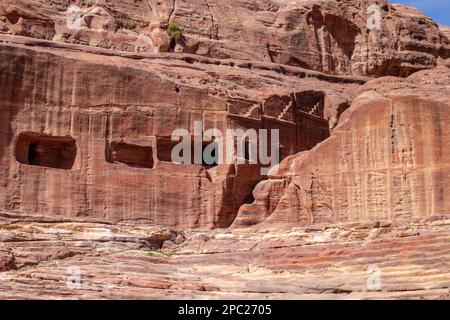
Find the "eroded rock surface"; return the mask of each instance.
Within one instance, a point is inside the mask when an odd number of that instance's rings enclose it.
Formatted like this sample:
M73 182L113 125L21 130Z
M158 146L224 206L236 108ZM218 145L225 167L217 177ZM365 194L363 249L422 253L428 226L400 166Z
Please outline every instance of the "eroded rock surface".
M226 298L269 299L322 298L343 299L404 298L449 299L450 175L450 62L449 31L415 9L382 1L326 0L229 0L88 1L0 0L0 298L11 299L75 299ZM203 133L209 129L280 129L281 164L271 169L267 177L260 173L261 165L238 164L234 153L232 164L187 164L173 163L171 135L175 129L193 130L198 121ZM176 39L165 31L170 22L182 28L183 37Z
M330 138L308 151L286 159L277 170L273 170L271 178L257 186L254 192L255 203L242 206L235 225L257 224L264 220L268 223L288 225L353 221L372 221L386 219L406 220L423 217L446 215L450 213L450 166L450 118L448 98L450 94L450 72L446 66L429 71L423 71L404 79L389 77L373 80L362 86L351 107L343 114L339 123Z
M70 23L70 1L22 0L2 0L0 14L3 20L0 25L0 32L58 41L83 44L127 51L175 51L217 58L234 58L273 62L307 68L327 73L378 76L386 75L407 76L416 71L435 67L440 56L448 56L450 51L448 38L441 33L437 24L417 10L400 5L392 5L385 1L365 1L296 0L292 1L270 0L219 0L105 1L101 0L93 1L88 5L82 1L74 2L79 6L81 26L72 27ZM184 37L178 41L170 41L165 34L162 22L176 22L183 30Z
M327 138L343 110L347 108L364 78L326 75L296 67L283 66L271 63L208 59L190 55L134 55L101 49L2 35L0 50L2 76L0 80L2 91L0 102L2 135L0 142L0 167L4 182L1 186L0 203L4 210L44 216L79 217L115 222L144 219L158 225L187 227L229 227L234 220L240 206L248 201L256 184L263 179L258 165L238 165L231 163L208 166L200 164L174 164L170 152L177 143L170 140L173 130L184 129L194 133L194 123L199 121L202 131L213 128L225 133L227 129L280 129L281 157L285 157L310 148Z
M71 221L37 221L29 218L9 216L0 221L0 235L9 251L14 254L16 266L0 273L0 297L11 299L168 299L357 299L448 299L450 281L448 247L450 220L440 219L399 224L393 222L341 224L272 231L268 230L218 231L196 231L184 232L141 225L109 225ZM0 254L0 266L6 259Z

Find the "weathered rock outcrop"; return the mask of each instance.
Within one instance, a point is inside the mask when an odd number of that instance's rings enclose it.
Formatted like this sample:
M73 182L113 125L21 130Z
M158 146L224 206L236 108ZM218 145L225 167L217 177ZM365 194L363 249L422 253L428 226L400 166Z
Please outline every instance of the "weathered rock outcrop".
M242 298L263 299L286 298L438 298L449 299L450 171L450 47L448 27L439 26L417 10L381 0L150 0L138 1L0 0L0 299L73 298ZM231 163L190 163L174 160L171 153L177 142L170 139L175 129L186 129L189 142L213 128L223 133L230 129L279 129L281 163L264 176L261 163L250 164L250 145L243 139L245 164L238 163L237 139L231 138ZM170 36L165 28L172 22L182 28L183 37ZM221 142L217 137L201 137L199 149ZM216 149L217 156L230 150Z
M445 66L430 71L422 71L406 79L390 77L373 80L362 86L352 105L342 116L339 124L328 139L309 151L287 158L277 170L273 170L270 180L259 183L254 192L255 203L241 208L235 227L262 222L286 225L306 225L316 223L329 223L349 221L375 221L387 219L406 220L450 214L450 142L450 105L448 101L450 94L450 70Z
M449 39L450 39L450 27L442 25L439 25L439 27L442 33Z
M443 35L448 39L450 39L450 27L446 26L444 26L440 25L439 27ZM450 56L447 51L447 53L445 53L441 54L441 58L445 60L446 58L446 63L449 67L450 65ZM445 50L444 48L443 50Z
M194 123L198 120L204 132L211 127L225 133L228 128L280 129L281 156L285 157L310 148L326 138L342 112L347 107L358 87L366 79L331 76L271 63L250 63L239 60L216 60L187 55L148 56L122 54L106 50L3 35L0 39L1 96L0 101L1 118L0 163L2 178L0 201L3 210L49 216L79 217L116 222L126 220L145 220L155 224L187 228L204 227L227 227L233 222L240 206L250 200L253 188L262 178L259 165L221 164L214 166L172 163L171 152L176 142L170 142L174 129L185 129L194 132Z
M6 243L7 260L14 256L14 265L0 274L0 299L245 299L449 299L449 220L430 220L404 224L389 222L381 224L355 223L272 231L262 230L202 232L198 231L182 232L135 224L112 225L71 221L44 221L22 216L3 216L0 220L0 238ZM0 267L2 262L4 249L0 248Z
M70 1L20 0L1 0L1 14L3 20L0 24L0 32L4 32L44 39L83 44L128 51L162 51L171 50L218 58L231 58L267 61L313 69L327 73L378 76L388 75L407 76L416 71L435 67L440 56L448 57L450 50L448 39L440 33L438 25L419 11L400 5L390 5L385 0L377 1L368 0L360 1L300 0L292 1L270 0L211 0L109 1L97 0L88 5L79 0L81 27L68 27ZM160 27L149 32L149 25L154 26L162 22L176 21L183 29L183 38L175 44L169 41Z

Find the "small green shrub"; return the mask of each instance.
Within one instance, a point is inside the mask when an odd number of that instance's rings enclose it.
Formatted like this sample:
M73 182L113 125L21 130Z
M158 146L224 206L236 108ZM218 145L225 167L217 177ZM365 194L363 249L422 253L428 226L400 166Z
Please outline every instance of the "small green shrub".
M182 36L182 30L177 23L173 22L171 22L167 27L167 32L170 37L177 40L181 38Z

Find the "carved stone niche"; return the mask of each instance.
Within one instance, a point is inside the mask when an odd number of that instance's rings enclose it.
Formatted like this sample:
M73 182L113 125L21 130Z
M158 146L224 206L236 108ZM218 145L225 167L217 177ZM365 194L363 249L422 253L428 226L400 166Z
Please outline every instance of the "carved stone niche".
M112 163L120 164L124 164L132 167L152 169L154 167L153 148L150 146L145 146L134 144L126 143L122 141L117 142L113 141L107 145L106 156L107 162Z
M73 168L77 153L76 141L70 137L60 137L30 132L23 132L18 137L16 144L15 155L18 162L23 164L51 168L69 170Z
M295 98L297 110L303 112L307 113L311 115L319 117L324 118L324 110L325 94L320 91L311 90L307 90L309 91L304 91L295 93Z
M201 165L206 168L212 168L218 166L219 152L219 145L213 141L202 141L201 159L202 161ZM179 141L171 141L170 137L157 137L157 145L156 143L157 157L158 161L165 162L173 162L172 156L172 152L175 146L179 144ZM190 154L188 162L183 164L195 164L195 157L194 140L192 137L191 143L191 147ZM206 152L209 156L209 160L205 158L205 152L206 148L208 148L208 152ZM178 155L183 158L183 151Z

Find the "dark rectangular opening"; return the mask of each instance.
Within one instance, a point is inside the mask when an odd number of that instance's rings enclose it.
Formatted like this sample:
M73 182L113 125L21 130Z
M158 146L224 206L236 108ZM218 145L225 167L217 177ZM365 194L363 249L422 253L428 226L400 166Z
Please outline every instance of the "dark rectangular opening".
M297 137L296 152L299 152L311 149L321 142L328 138L330 134L329 124L327 120L312 116L305 113L299 113L296 118L297 128Z
M168 162L172 162L172 151L175 146L180 142L176 141L171 141L170 138L160 138L162 139L157 139L157 157L159 161ZM181 157L184 154L180 154Z
M250 159L250 143L247 139L247 141L245 141L244 148L244 156L245 160L249 161Z
M34 133L21 133L18 138L16 146L16 160L21 163L36 166L68 170L72 169L73 165L75 161L77 152L76 141L70 137L58 137Z
M211 168L217 166L219 161L219 145L215 142L203 142L202 151L202 165L207 168Z
M242 141L235 140L236 152L236 154L239 160L244 160L247 162L246 163L250 161L250 141L247 139L243 139L243 141L241 140ZM242 150L239 149L243 148L242 149Z
M218 144L214 142L202 142L202 166L209 168L213 167L218 165ZM172 151L181 141L172 141L168 138L158 138L157 143L157 157L159 161L168 162L173 162L172 155ZM194 140L192 138L191 145L191 153L189 158L189 162L183 164L195 164L194 144ZM181 159L184 155L183 151L179 151Z
M324 92L311 90L309 91L299 92L295 94L295 98L297 109L303 112L319 117L324 117L324 110L325 96Z
M154 167L153 150L151 146L142 146L120 142L111 142L108 149L107 156L107 161L111 163L122 163L132 167L143 168L148 168L150 169Z

